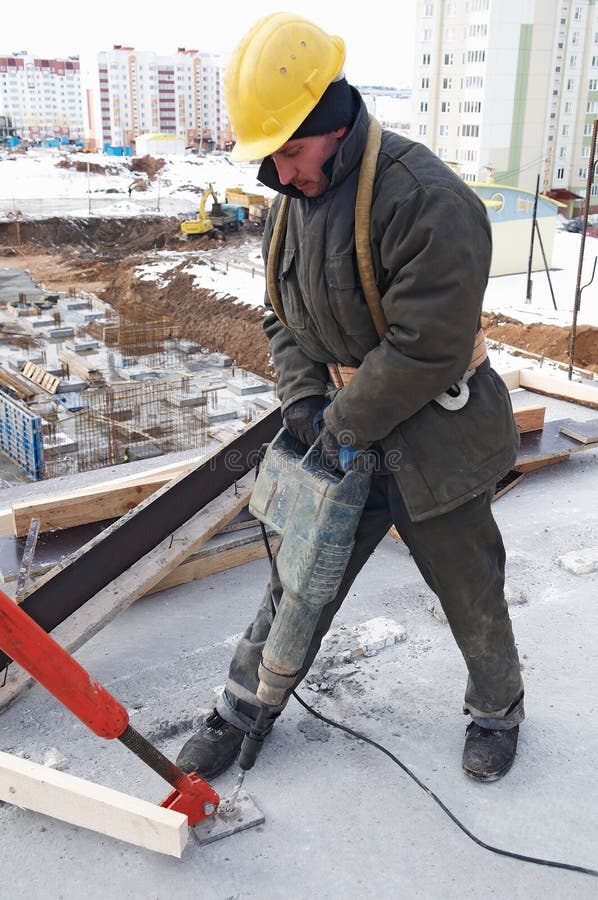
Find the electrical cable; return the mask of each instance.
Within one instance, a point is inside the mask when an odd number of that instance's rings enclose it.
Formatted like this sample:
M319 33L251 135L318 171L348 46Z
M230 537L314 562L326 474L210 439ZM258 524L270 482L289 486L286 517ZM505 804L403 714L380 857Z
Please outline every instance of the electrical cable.
M387 748L361 733L347 726L330 719L317 711L301 698L294 689L291 694L305 710L321 721L350 735L374 747L387 756L397 765L433 800L464 834L480 847L496 854L521 861L549 867L557 868L588 875L598 878L598 870L569 863L535 857L500 848L483 841L470 831L431 789L416 776L414 772ZM260 523L262 535L270 563L274 560L266 530L262 522Z
M511 858L540 865L559 868L571 871L598 877L598 870L563 862L534 857L497 847L483 841L470 831L429 787L416 776L410 769L385 747L357 731L332 720L315 710L294 691L293 695L300 705L318 719L333 727L337 728L374 747L386 755L406 773L412 780L434 800L451 820L473 841L481 847L494 853Z

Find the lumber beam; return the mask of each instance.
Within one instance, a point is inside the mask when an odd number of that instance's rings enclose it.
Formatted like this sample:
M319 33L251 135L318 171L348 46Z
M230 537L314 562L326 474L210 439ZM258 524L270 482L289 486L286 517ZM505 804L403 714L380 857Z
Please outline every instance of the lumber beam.
M208 503L254 468L262 445L271 441L282 425L280 406L262 416L240 435L234 438L197 467L164 486L108 528L71 558L68 563L53 570L54 574L25 599L21 607L45 630L49 632L159 544ZM0 669L4 668L10 658L0 651Z
M514 411L514 416L516 424L520 433L526 433L540 430L544 427L545 414L546 410L545 406L525 406Z
M39 519L41 532L60 530L80 525L121 517L140 503L169 481L165 476L149 477L143 484L128 484L96 486L93 491L87 489L73 494L20 502L12 504L12 531L16 537L25 536L28 532L30 520L34 518Z
M4 752L0 752L0 799L8 803L151 850L180 858L187 841L189 831L187 816L126 794Z
M520 387L549 396L594 408L598 408L598 382L590 381L585 383L565 380L530 368L520 370Z

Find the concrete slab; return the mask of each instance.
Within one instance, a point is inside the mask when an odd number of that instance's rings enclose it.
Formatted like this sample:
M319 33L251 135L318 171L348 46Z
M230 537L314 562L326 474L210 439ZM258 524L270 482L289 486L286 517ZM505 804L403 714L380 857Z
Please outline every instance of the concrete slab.
M385 537L356 581L334 624L352 633L373 620L399 622L406 638L378 647L376 654L336 665L324 691L301 686L298 693L325 715L372 738L398 757L480 840L510 851L598 869L598 720L595 696L598 677L598 571L575 576L556 561L568 553L598 547L598 508L595 502L598 450L594 448L561 464L531 473L493 505L506 543L508 584L528 602L510 607L526 685L527 716L514 769L500 782L480 785L464 776L459 763L467 720L461 712L466 670L449 630L429 609L430 594L405 546ZM402 769L373 747L311 717L292 699L243 785L265 815L265 824L203 847L189 841L179 862L5 804L0 810L3 880L14 897L158 898L187 897L300 900L315 898L457 900L477 896L530 900L567 897L594 900L598 893L597 878L498 856L473 843ZM139 600L76 653L77 659L128 708L131 724L172 759L213 702L216 687L224 682L233 648L258 606L269 571L266 559ZM100 740L37 685L0 716L0 750L41 762L50 750L68 761L68 772L157 803L169 787L117 742ZM233 771L214 780L214 788L224 797L235 783Z

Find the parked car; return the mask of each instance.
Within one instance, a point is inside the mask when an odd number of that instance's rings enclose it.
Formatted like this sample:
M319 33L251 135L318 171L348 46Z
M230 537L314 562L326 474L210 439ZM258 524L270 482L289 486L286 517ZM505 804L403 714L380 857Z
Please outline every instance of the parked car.
M583 216L578 216L566 222L565 229L567 232L581 233L583 228ZM588 229L592 226L598 225L598 214L589 214L587 223Z

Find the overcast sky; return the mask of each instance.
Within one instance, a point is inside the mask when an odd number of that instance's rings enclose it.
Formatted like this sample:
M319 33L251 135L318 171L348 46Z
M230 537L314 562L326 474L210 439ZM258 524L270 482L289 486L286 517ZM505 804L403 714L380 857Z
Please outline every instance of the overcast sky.
M95 58L98 51L111 49L114 44L132 45L137 49L171 53L181 46L226 55L249 28L262 16L272 12L290 10L312 20L329 32L339 34L347 44L346 75L355 83L404 85L411 82L414 24L416 0L401 0L397 3L380 0L366 2L302 0L298 3L273 3L266 0L184 0L175 4L150 0L103 0L99 3L87 4L81 0L30 0L22 2L3 3L2 23L0 30L0 55L22 50L43 56L80 55L85 70L95 69Z

